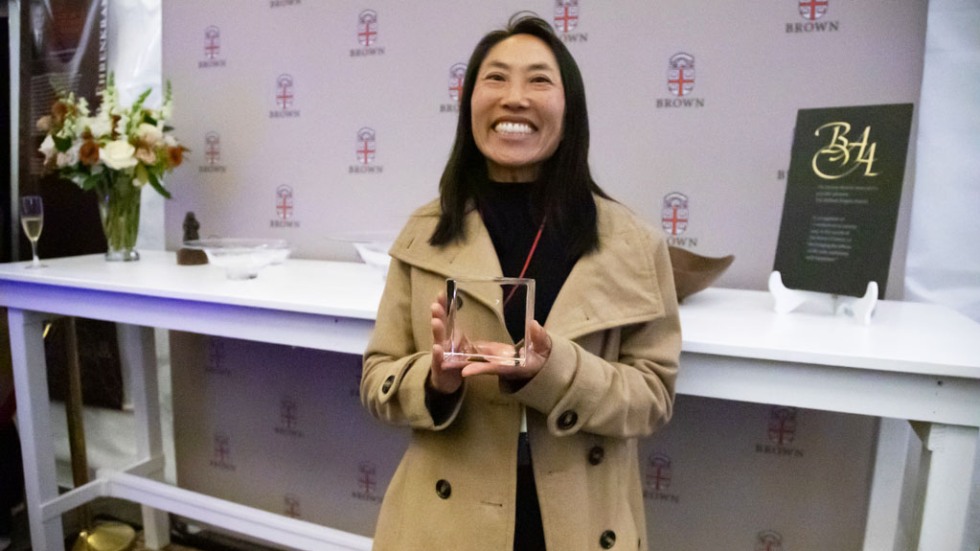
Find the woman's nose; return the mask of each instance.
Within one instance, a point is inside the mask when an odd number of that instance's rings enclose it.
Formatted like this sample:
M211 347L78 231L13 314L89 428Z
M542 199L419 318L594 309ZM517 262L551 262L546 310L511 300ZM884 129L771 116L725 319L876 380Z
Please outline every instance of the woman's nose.
M519 107L527 107L529 104L525 88L523 84L516 82L511 82L504 92L503 102L505 106L514 108Z

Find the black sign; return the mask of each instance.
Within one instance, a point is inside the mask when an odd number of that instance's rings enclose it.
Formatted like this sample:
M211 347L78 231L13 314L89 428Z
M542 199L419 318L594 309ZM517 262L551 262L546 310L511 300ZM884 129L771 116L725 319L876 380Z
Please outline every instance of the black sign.
M787 288L863 297L870 281L875 281L879 289L879 298L883 298L887 281L902 189L913 109L913 104L896 104L799 110L774 267L779 272Z

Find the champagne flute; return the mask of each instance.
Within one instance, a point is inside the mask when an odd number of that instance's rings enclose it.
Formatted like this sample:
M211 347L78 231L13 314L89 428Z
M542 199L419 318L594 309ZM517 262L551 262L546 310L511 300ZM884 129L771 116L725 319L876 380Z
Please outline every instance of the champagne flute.
M33 258L32 263L26 268L38 268L46 266L40 262L37 252L37 242L42 231L44 215L43 210L43 202L41 196L35 195L22 196L20 210L22 227L31 244Z

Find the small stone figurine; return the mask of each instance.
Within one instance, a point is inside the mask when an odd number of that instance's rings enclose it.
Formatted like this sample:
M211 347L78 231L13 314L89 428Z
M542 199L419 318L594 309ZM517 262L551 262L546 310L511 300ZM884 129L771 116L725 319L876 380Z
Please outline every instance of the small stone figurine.
M178 265L194 265L207 264L208 260L206 254L203 250L181 247L177 252L177 261ZM186 213L183 225L183 242L198 240L200 236L198 232L200 225L195 216L194 212L190 211Z

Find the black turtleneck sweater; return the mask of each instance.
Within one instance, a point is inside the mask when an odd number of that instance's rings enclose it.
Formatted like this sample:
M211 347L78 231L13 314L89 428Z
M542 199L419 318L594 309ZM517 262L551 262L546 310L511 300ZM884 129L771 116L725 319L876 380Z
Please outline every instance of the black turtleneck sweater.
M502 183L492 182L477 201L480 213L494 245L504 276L509 277L519 277L541 224L541 219L535 216L532 206L532 192L534 183ZM555 300L577 258L569 258L561 236L545 222L542 235L524 276L535 280L535 298L534 319L543 325L546 321ZM524 338L524 320L520 312L512 312L505 308L505 318L508 330L515 342Z

